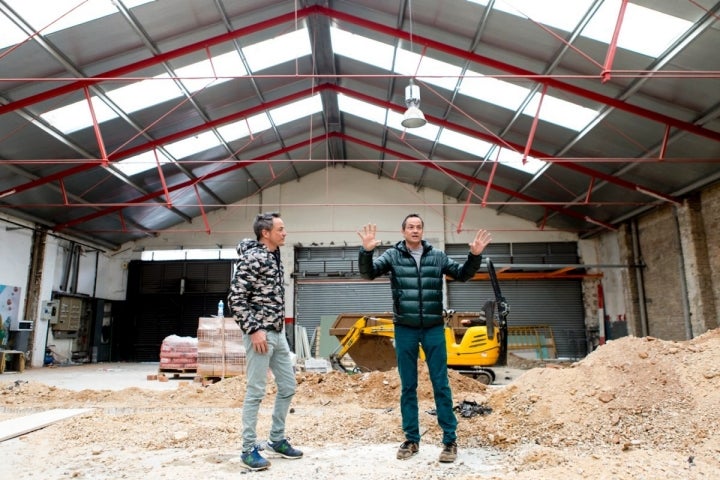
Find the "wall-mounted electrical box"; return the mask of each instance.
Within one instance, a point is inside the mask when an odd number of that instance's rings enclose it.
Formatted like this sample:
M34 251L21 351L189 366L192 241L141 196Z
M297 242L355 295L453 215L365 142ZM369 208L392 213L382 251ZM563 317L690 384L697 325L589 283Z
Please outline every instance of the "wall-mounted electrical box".
M40 317L42 321L47 321L51 324L55 324L58 322L59 308L59 300L53 300L51 301L47 301L43 303Z
M53 324L53 330L76 331L80 328L81 321L83 313L83 299L74 297L64 296L59 298L59 310L57 323Z

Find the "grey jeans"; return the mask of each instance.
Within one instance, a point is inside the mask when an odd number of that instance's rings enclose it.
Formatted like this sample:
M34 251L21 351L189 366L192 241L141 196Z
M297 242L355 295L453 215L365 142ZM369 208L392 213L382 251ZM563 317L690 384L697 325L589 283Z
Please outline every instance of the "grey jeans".
M269 437L269 441L278 441L285 438L285 422L291 402L296 390L296 382L294 370L291 362L289 346L284 332L267 331L268 353L260 354L254 351L249 335L244 335L243 340L246 351L246 391L243 405L242 418L243 429L242 434L242 448L244 452L250 450L257 442L257 433L256 429L260 404L265 395L269 369L273 374L277 388L272 416L272 421Z

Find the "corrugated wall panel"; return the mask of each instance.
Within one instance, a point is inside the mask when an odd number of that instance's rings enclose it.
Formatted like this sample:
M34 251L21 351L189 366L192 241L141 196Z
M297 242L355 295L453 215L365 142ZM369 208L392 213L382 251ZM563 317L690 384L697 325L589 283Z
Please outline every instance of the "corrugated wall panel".
M559 357L576 359L584 357L587 352L581 282L576 280L513 280L509 281L500 281L501 290L510 307L507 324L515 326L551 325ZM471 281L465 282L448 282L448 307L458 311L479 311L486 300L494 300L494 295L490 281Z
M548 264L578 264L579 261L576 242L549 242L547 243L501 243L488 245L483 253L483 257L490 257L495 264L537 264L538 266ZM467 244L447 244L445 252L455 260L462 261L467 256L469 249Z
M306 328L308 337L311 342L315 333L315 329L319 327L321 316L326 315L336 316L341 313L348 312L379 312L392 311L392 301L389 283L387 280L378 279L371 282L364 281L324 282L298 280L296 286L295 304L296 324Z

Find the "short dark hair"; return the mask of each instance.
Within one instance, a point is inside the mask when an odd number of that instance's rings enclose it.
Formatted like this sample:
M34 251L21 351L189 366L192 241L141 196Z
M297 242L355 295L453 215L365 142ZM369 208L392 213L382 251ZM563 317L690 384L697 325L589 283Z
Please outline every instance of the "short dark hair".
M274 218L280 218L280 214L277 212L268 212L257 215L253 224L253 229L257 240L262 239L262 230L272 230L274 221Z
M421 225L424 229L424 221L420 216L420 215L416 213L412 213L407 215L404 219L402 223L402 229L404 230L406 227L407 220L410 218L419 218L421 221Z

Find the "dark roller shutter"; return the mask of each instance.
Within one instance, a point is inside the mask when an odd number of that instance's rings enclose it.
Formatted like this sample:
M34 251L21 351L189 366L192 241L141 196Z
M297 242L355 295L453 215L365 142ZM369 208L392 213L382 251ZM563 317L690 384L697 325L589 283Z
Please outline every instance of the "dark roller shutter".
M501 290L511 308L507 323L511 326L526 326L549 325L552 329L557 349L558 357L576 359L586 355L584 316L581 281L575 280L517 280L501 281ZM489 281L471 281L465 282L448 282L448 307L458 311L478 311L486 301L494 299L493 291Z
M134 261L130 263L128 282L128 306L126 315L116 321L120 336L124 339L120 347L120 356L134 361L158 361L162 342L168 335L188 336L193 337L197 336L198 318L216 314L218 301L226 299L232 274L232 262L225 260L213 261L187 260L185 261L158 261L154 262Z
M362 281L318 281L298 280L296 285L295 306L297 325L305 327L310 342L316 333L315 329L319 327L322 316L336 316L340 314L349 312L372 313L388 312L392 311L392 302L389 282L385 279L378 279L372 282Z
M501 281L501 289L510 306L508 322L512 326L526 326L549 325L552 329L559 357L576 359L587 355L586 334L582 290L582 282L578 280L557 280L540 279L536 280L523 280ZM579 261L576 242L541 242L537 243L505 243L489 244L482 256L491 258L496 267L501 264L522 266L521 270L525 272L540 272L547 271L546 265L577 265ZM448 307L458 311L478 311L486 301L495 298L489 281L471 281L466 283L449 281L448 286ZM446 246L446 253L457 262L464 262L468 252L468 244L453 244Z

